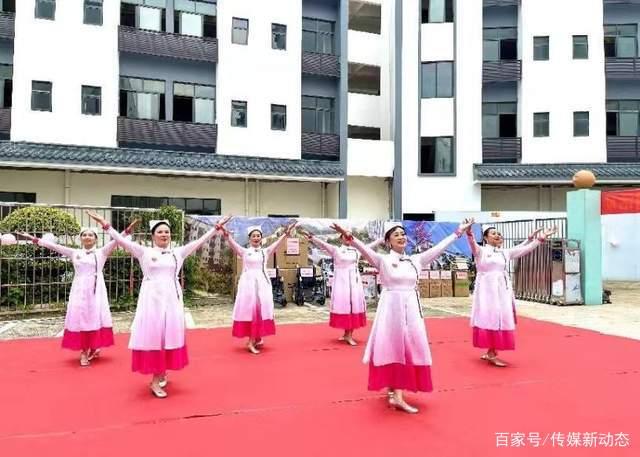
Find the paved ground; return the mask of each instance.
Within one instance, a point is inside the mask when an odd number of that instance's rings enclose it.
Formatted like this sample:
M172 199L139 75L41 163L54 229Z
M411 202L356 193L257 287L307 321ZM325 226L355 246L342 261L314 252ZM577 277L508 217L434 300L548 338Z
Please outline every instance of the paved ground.
M538 303L519 301L518 306L519 315L555 323L598 331L607 334L640 339L640 283L627 283L620 282L605 284L612 292L612 303L600 306L573 306L561 307ZM196 300L197 306L190 307L187 316L187 327L192 328L231 327L231 314L232 304L228 296L214 296ZM33 337L50 337L61 335L63 328L63 316L54 316L10 321L0 321L0 339L28 338ZM423 300L424 313L427 318L440 318L454 316L469 316L471 304L470 298L440 298ZM329 320L327 306L320 307L309 305L299 307L290 303L286 308L276 308L276 320L278 324L322 322ZM115 332L128 332L134 312L113 313ZM371 307L368 314L372 318L376 309Z

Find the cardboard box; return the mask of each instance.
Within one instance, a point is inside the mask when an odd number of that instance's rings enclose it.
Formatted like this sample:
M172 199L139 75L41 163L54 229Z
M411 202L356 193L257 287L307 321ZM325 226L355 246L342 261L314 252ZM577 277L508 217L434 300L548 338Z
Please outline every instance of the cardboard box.
M295 268L298 266L305 267L309 265L309 241L305 238L289 237L279 246L275 254L275 265L282 269L287 268Z
M453 271L453 292L455 297L469 297L469 287L470 283L468 271Z
M419 275L418 279L418 283L417 285L420 298L429 298L429 270L422 270Z
M441 286L440 271L438 270L429 271L429 298L437 298L442 296Z
M449 270L441 270L441 297L453 297L453 291L452 272Z

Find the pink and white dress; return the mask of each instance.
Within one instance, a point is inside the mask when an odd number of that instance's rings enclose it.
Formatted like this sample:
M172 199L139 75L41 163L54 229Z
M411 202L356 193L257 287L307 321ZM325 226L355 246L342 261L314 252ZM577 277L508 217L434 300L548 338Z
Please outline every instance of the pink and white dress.
M287 235L283 235L266 248L245 248L238 244L230 235L227 239L229 245L236 255L242 257L243 269L238 282L237 292L233 312L233 322L232 335L239 338L246 337L256 339L275 334L274 309L272 286L266 271L266 263Z
M368 390L378 390L384 388L428 392L433 390L430 369L432 362L426 329L422 314L417 286L420 271L425 268L445 250L459 236L456 232L425 252L409 256L392 251L388 254L380 254L375 252L354 237L353 244L379 271L382 290L371 332L365 350L363 362L369 364Z
M513 248L507 249L496 248L488 245L478 246L473 237L469 235L468 240L475 258L476 268L476 275L475 286L472 299L471 325L473 329L473 347L501 350L515 350L515 327L516 323L515 298L509 273L507 268L511 260L524 256L537 248L544 239L538 239L523 243Z
M334 273L331 293L330 316L329 326L336 328L350 330L366 326L366 304L364 290L358 267L359 253L356 249L343 245L339 247L334 246L312 235L311 241L329 254L333 259ZM376 242L367 245L371 249L380 243Z
M132 371L147 374L161 375L167 370L180 370L188 364L188 356L185 337L185 322L183 292L179 280L179 273L186 258L197 250L217 232L215 227L198 239L180 247L162 249L158 247L146 247L125 238L112 228L108 229L108 234L137 259L140 264L143 274L135 315L132 325L129 347L132 351Z
M71 248L43 239L38 239L37 244L60 254L70 259L74 268L74 274L67 306L62 344L63 348L73 350L93 350L114 345L114 339L112 327L112 320L107 292L103 274L103 269L107 259L117 246L116 241L111 241L99 249L94 248L89 250Z

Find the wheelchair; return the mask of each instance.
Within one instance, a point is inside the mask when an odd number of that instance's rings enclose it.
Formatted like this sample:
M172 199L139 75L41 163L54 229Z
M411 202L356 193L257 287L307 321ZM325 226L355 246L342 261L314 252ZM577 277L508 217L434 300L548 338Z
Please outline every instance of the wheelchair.
M297 279L294 288L293 295L295 303L299 306L303 306L305 302L313 303L322 306L325 304L326 298L326 282L322 272L318 273L317 274L315 266L308 267L297 267Z
M282 277L279 272L279 268L267 268L266 271L271 283L274 304L278 305L283 308L287 305L284 288L284 282Z

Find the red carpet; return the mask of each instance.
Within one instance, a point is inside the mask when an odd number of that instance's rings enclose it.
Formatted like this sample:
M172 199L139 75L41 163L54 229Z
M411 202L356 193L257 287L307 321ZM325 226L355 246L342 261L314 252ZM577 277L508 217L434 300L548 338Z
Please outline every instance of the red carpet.
M282 325L260 356L251 356L227 329L189 331L188 336L191 364L183 372L171 373L167 400L154 400L147 387L148 377L131 373L127 335L116 335L116 347L104 350L102 357L88 369L79 367L75 353L59 349L59 338L0 342L0 365L3 369L0 393L0 456L128 457L133 456L398 456L595 456L640 455L640 342L521 318L515 351L501 354L512 366L502 369L487 366L470 344L471 332L465 318L427 320L434 360L434 393L407 396L422 412L414 416L388 409L378 394L366 391L367 367L360 362L364 345L352 348L334 341L339 333L325 325ZM566 447L541 442L551 433L599 433L594 447ZM606 447L599 434L624 432L630 439L629 447ZM510 442L516 432L525 434L525 447L497 447L496 434L505 431ZM534 448L529 441L531 432L541 434L540 447ZM364 340L365 330L355 334Z

